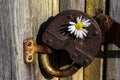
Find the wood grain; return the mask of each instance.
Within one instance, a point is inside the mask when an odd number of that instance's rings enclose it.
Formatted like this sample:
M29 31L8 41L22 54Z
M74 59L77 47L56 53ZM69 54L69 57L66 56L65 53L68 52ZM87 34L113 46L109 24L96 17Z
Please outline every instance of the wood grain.
M84 71L83 73L83 68L84 67L80 68L80 70L73 75L72 78L74 80L84 80L84 73L83 75Z
M0 80L46 80L41 74L38 65L37 58L36 56L36 60L31 64L25 64L23 60L23 40L29 37L34 37L35 38L39 29L41 22L42 24L44 20L45 22L48 18L49 17L58 13L59 9L58 4L58 0L33 0L0 0L0 45L1 43L0 50Z
M115 45L113 44L112 46L108 46L108 49L111 50L107 52L107 72L106 77L107 75L106 79L107 78L106 80L119 80L120 78L120 48L119 48ZM110 0L109 9L109 15L113 17L111 18L113 18L118 22L120 23L120 7L119 3L120 5L120 0L113 0L115 1L111 0ZM111 56L113 57L108 57Z
M32 24L31 24L33 28L32 27L33 31L32 32L35 39L36 39L36 37L40 28L41 25L48 20L49 17L56 15L59 11L59 1L57 0L33 0L35 1L31 0L30 3L31 18ZM35 70L32 71L37 73L35 73L36 80L48 80L41 74L41 70L39 70L38 61L38 57L36 54L35 58L36 58L34 66L35 66ZM58 80L58 78L54 78L51 80Z
M95 58L89 66L84 69L84 80L102 80L102 72L103 68L102 70L103 64L103 60L98 58Z
M120 4L119 6L120 2L119 0L113 0L115 1L110 0L109 11L109 15L113 17L111 18L113 18L118 22L120 23L120 17L119 19L120 15Z
M102 80L102 76L103 64L103 59L101 58L95 58L89 66L84 69L84 80ZM86 0L86 13L91 16L95 16L95 15L100 13L104 13L105 5L105 0Z
M35 39L41 24L46 21L49 17L54 16L61 11L72 9L78 10L85 11L85 4L86 6L86 12L91 16L93 16L100 13L104 13L105 11L105 0L0 0L0 80L102 80L103 61L104 60L100 58L96 58L86 69L81 68L77 73L72 76L64 78L57 78L55 77L51 79L47 79L42 75L38 65L38 57L36 53L35 57L35 61L31 64L25 64L23 60L23 40L29 37L34 37L34 39ZM107 58L107 69L106 80L119 80L120 78L120 73L119 75L120 69L120 61L118 52L112 52L114 55L115 53L114 58ZM116 21L120 23L120 1L118 0L110 0L110 4L109 13ZM114 45L112 45L112 48L110 45L109 50L116 50L120 51L120 49ZM108 56L110 56L108 51Z
M28 1L22 1L24 0L18 1L2 0L0 5L1 7L0 11L1 13L1 22L0 26L2 26L0 30L2 38L1 36L0 40L1 38L0 44L2 44L0 51L2 56L1 56L0 60L1 59L3 60L1 64L3 65L2 72L1 80L21 80L23 78L25 80L31 80L31 68L33 67L24 64L23 59L23 40L27 35L28 37L32 36L31 31L31 26L29 24L30 22L29 17L29 12L27 8L28 8ZM24 8L23 8L25 5L27 6ZM22 5L23 7L21 7L19 6ZM27 14L28 16L26 16ZM26 32L28 33L25 33ZM26 35L23 35L24 34ZM24 76L25 75L27 76Z
M11 71L12 65L11 67L12 62L12 58L11 57L13 56L11 56L13 52L12 49L11 51L12 46L8 44L12 43L12 39L10 35L12 35L10 21L9 22L10 19L9 14L10 16L8 2L10 1L0 1L0 80L7 80L12 79L11 75L12 77Z
M89 14L91 16L95 16L96 14L103 13L105 10L105 1L107 0L86 0L86 10L87 14Z
M60 0L60 11L69 10L73 9L74 10L80 10L84 12L85 6L85 0Z

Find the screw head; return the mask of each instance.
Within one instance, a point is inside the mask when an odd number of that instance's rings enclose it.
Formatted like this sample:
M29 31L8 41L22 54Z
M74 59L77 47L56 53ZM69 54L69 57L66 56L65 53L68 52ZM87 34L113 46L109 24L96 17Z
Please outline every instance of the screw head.
M28 46L31 46L32 43L30 42L29 41Z
M99 34L98 31L94 31L93 34L95 36L97 36Z
M49 45L52 41L52 39L48 39L47 42Z
M89 63L89 60L87 59L86 58L83 62L85 65Z
M30 56L29 55L28 60L32 60L32 56Z
M70 15L67 16L67 19L71 19L72 17L71 13Z

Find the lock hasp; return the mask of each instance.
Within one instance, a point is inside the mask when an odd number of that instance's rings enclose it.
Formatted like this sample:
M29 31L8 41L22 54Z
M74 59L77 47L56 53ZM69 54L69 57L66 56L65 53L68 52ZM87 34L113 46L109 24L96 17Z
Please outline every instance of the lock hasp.
M101 45L102 39L101 31L97 23L96 22L96 21L86 14L80 11L74 10L70 10L66 11L60 12L58 15L57 14L46 29L42 36L42 41L46 44L52 48L56 50L66 50L69 54L71 59L81 66L85 67L89 64L91 63L91 62L95 57L100 49ZM85 28L88 32L86 33L86 37L85 35L82 39L80 38L76 38L76 36L75 35L70 33L68 29L69 29L70 24L68 23L72 22L77 23L76 19L78 18L76 17L81 17L82 15L82 20L80 21L84 22L85 20L89 20L90 25L88 26L90 27Z

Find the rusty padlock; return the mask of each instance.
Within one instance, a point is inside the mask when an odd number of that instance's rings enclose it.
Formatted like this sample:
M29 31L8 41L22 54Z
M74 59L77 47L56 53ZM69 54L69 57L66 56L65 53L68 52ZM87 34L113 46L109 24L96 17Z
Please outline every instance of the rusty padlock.
M26 63L30 63L32 62L34 57L34 53L39 52L39 62L42 67L46 73L53 76L62 77L70 76L71 75L78 71L81 67L85 67L89 65L96 56L98 52L100 49L102 41L102 33L100 28L96 21L92 18L86 14L80 11L74 10L68 10L66 11L60 12L59 14L54 17L54 18L47 27L44 32L41 38L43 45L37 45L33 39L31 38L26 39L24 42L24 60ZM70 57L73 62L68 68L60 70L61 69L56 69L51 65L49 60L48 58L48 54L51 54L58 50L64 50L69 53ZM97 16L95 19L98 20L100 17ZM107 19L109 18L105 16ZM105 27L107 25L106 23Z

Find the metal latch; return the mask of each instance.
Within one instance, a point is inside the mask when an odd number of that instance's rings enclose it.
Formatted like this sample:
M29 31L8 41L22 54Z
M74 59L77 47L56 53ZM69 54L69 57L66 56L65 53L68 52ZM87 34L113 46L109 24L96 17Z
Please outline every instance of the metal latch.
M81 67L85 67L89 65L96 56L97 54L100 50L101 44L104 40L103 41L102 37L107 30L110 29L113 23L113 21L110 17L103 15L97 15L94 19L89 16L86 14L80 11L74 10L70 10L61 12L58 15L57 14L47 27L42 35L41 40L41 42L44 44L38 45L37 45L33 39L34 38L29 38L24 41L24 59L25 63L29 63L33 62L35 53L39 53L39 60L41 65L46 72L48 74L53 76L62 77L70 76L71 75L78 71ZM64 69L56 69L51 65L47 56L49 55L47 54L52 54L53 52L57 54L56 51L59 50L64 50L69 53L70 57L70 58L73 62L68 68ZM110 23L111 21L111 25Z

